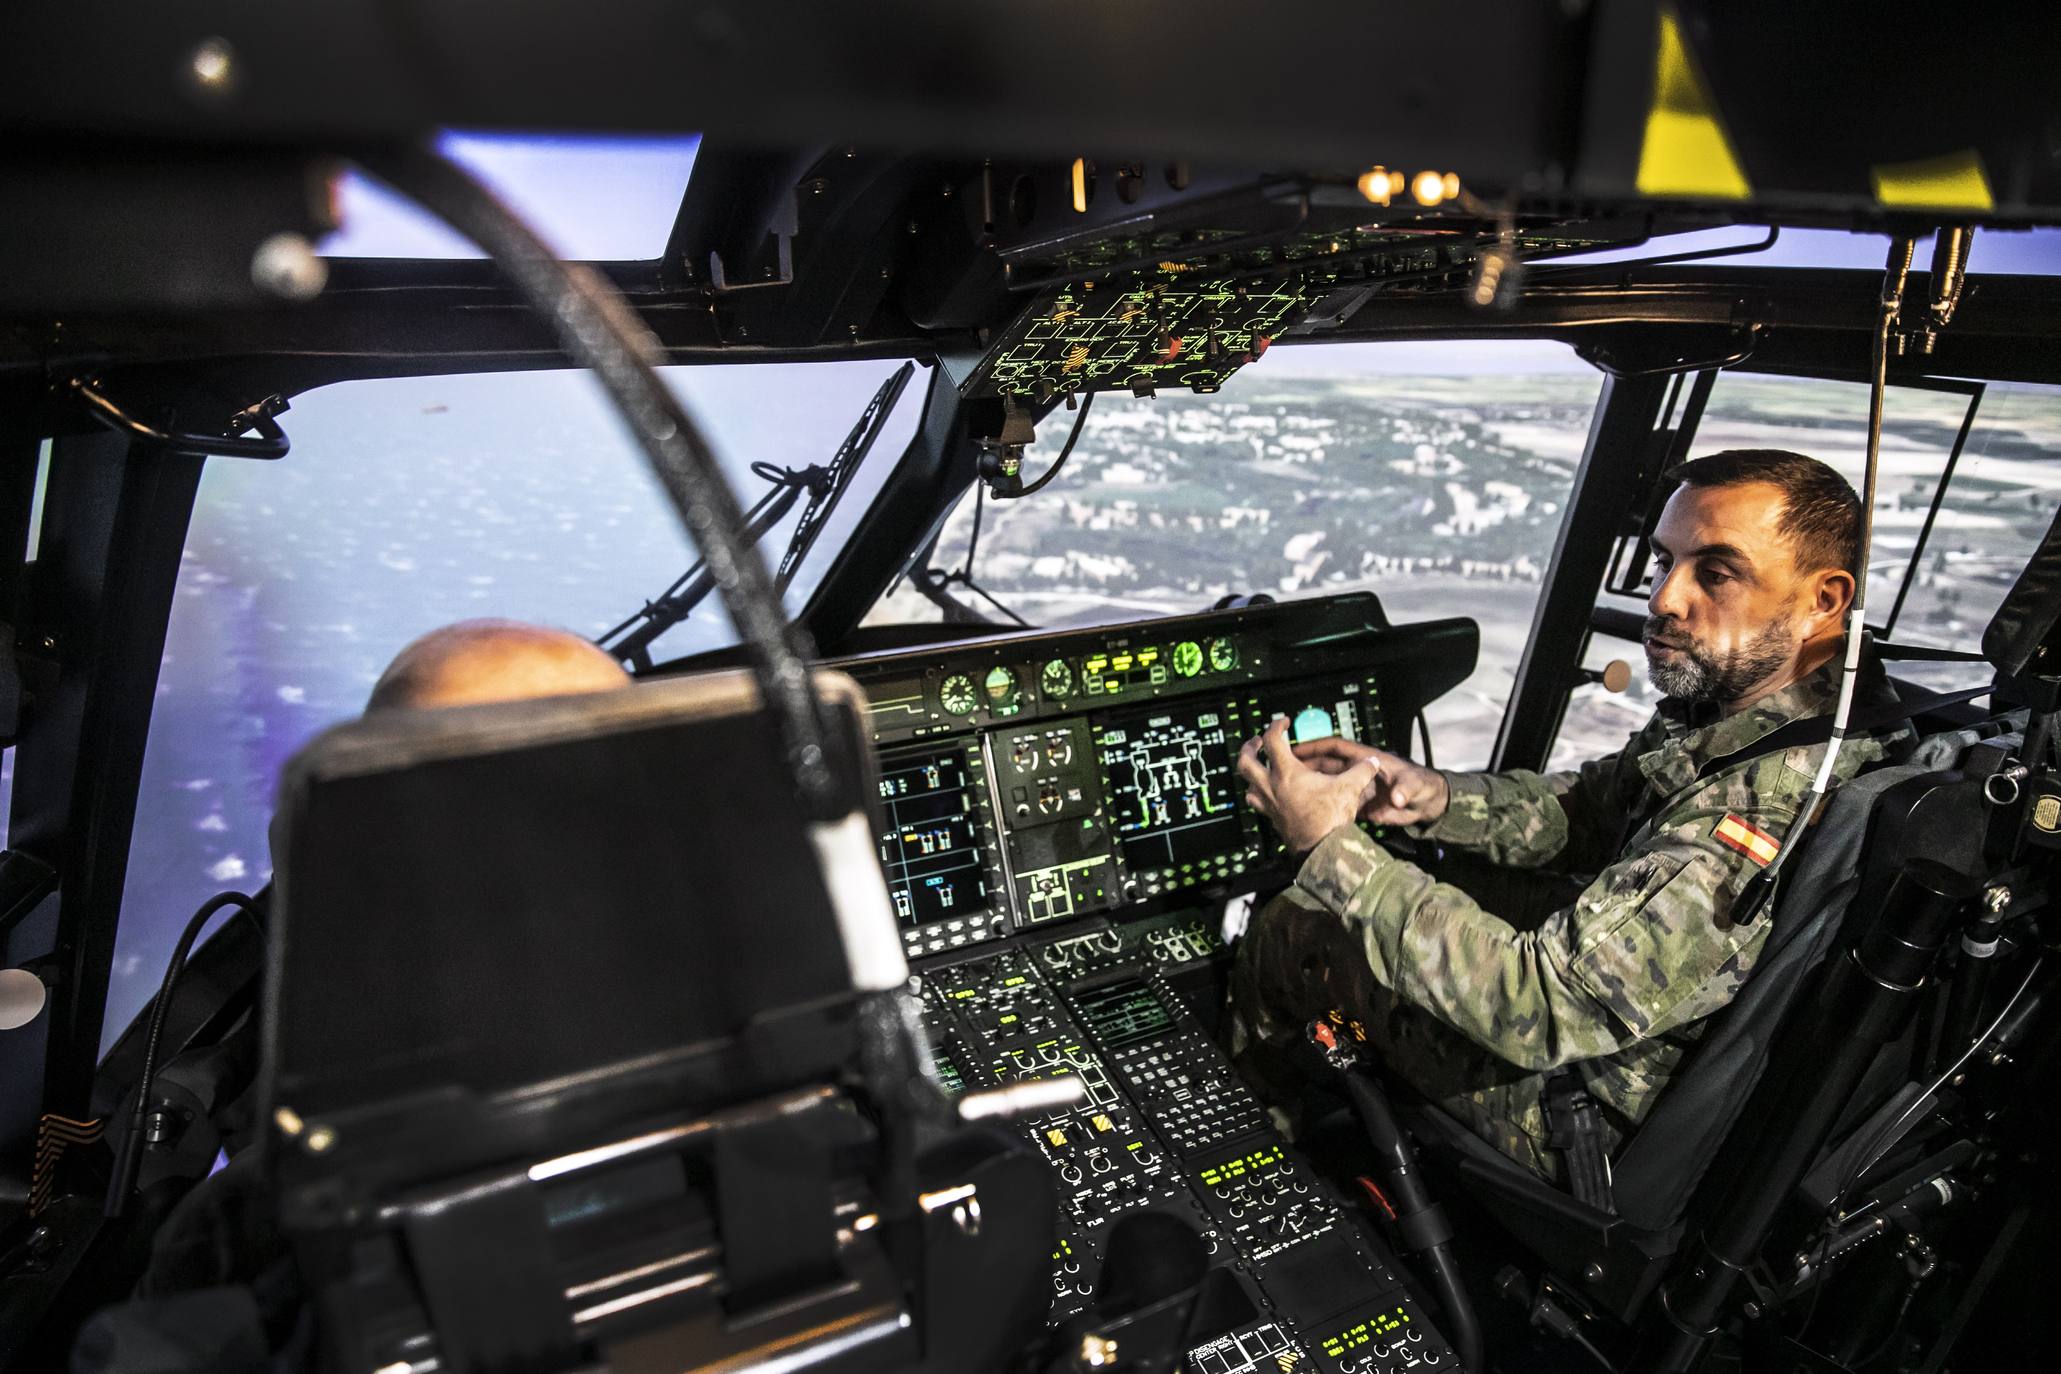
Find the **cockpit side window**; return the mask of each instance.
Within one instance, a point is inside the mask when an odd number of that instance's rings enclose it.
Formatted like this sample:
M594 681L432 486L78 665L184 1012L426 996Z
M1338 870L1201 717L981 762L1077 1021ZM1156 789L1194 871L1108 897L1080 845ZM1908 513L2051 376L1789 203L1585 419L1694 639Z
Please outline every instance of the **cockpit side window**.
M1989 383L1923 545L1898 571L1903 597L1890 633L1896 641L1943 648L1976 649L1986 625L2050 526L2061 499L2061 387ZM1986 666L1916 663L1898 665L1899 675L1937 689L1970 685L1989 676ZM1908 523L1913 503L1907 496L1901 518Z
M416 635L460 619L502 615L598 636L664 590L695 558L674 513L590 376L566 371L387 379L336 384L297 397L285 418L294 450L277 464L215 459L206 466L184 554L151 725L103 1040L113 1038L155 988L181 923L207 896L226 887L254 891L270 874L267 828L280 765L316 732L358 713L385 663ZM750 466L800 467L829 462L898 360L669 368L747 506L767 487ZM790 606L803 604L916 425L925 373L920 370L789 590ZM662 658L735 642L730 622L713 597L653 645ZM771 564L787 543L799 506L761 544Z
M1878 636L1897 644L1976 651L1983 628L2049 525L2061 500L2061 387L1945 380L1891 385L1887 394L1868 586L1868 622ZM1691 457L1730 448L1777 448L1801 452L1829 463L1859 488L1864 476L1868 387L1855 381L1724 372L1717 375L1686 451ZM1656 703L1636 643L1599 633L1592 638L1585 664L1598 670L1614 658L1634 665L1630 689L1615 696L1590 683L1574 690L1556 742L1551 766L1566 767L1617 746ZM1890 665L1895 676L1936 690L1971 686L1989 678L1985 665L1899 661ZM1621 548L1601 605L1643 614L1648 577L1626 574L1642 566L1630 550Z
M1430 719L1440 764L1483 766L1494 743L1600 388L1600 374L1558 342L1472 341L1279 347L1239 373L1219 395L1098 396L1067 467L1049 487L1021 501L980 501L978 540L973 540L976 503L970 492L944 525L931 565L956 571L974 547L973 582L1032 626L1061 627L1207 609L1222 596L1264 593L1281 600L1367 588L1378 593L1393 621L1472 615L1482 626L1481 664L1470 682L1433 705ZM869 625L938 620L942 610L903 579L868 614ZM1042 474L1064 442L1072 417L1063 407L1045 418L1022 466L1027 481ZM997 621L999 610L956 587L954 596Z

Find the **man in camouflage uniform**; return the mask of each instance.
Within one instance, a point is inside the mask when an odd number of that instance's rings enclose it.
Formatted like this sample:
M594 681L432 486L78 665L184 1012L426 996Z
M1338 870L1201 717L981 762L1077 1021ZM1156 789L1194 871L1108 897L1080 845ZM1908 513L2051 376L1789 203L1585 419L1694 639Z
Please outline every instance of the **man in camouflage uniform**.
M1785 844L1827 745L1756 755L1752 744L1787 723L1833 711L1859 542L1860 503L1845 480L1816 460L1780 451L1732 451L1685 464L1655 532L1656 579L1644 636L1651 680L1668 698L1621 752L1565 773L1443 773L1341 738L1290 745L1285 721L1245 746L1239 765L1253 803L1304 859L1292 886L1258 913L1240 946L1233 981L1234 1047L1262 1079L1277 1078L1286 1052L1311 1018L1334 1009L1361 1026L1389 1068L1517 1161L1553 1176L1545 1107L1547 1075L1567 1067L1603 1109L1610 1151L1643 1118L1710 1014L1726 1004L1751 974L1770 922L1731 919L1740 888ZM1369 839L1353 821L1381 824L1502 865L1590 877L1578 900L1522 930ZM1839 780L1883 756L1883 743L1856 736L1837 757ZM1872 665L1862 676L1857 705L1881 699L1888 687Z

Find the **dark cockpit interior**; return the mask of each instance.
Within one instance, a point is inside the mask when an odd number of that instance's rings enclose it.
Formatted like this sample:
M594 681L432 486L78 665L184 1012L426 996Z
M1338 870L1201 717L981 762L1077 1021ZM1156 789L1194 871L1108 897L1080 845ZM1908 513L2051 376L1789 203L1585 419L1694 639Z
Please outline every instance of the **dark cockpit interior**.
M0 18L0 735L0 1370L519 1374L744 1370L1389 1374L1393 1371L1940 1370L2052 1358L2043 1266L2056 1228L2053 854L2061 845L2061 256L2054 15L1884 16L1829 6L1609 0L1504 7L1106 4L425 4L18 7ZM1662 1087L1633 1107L1586 1053L1549 1054L1531 1167L1469 1115L1530 1076L1510 1059L1439 1096L1398 1070L1374 1014L1340 991L1297 1026L1281 1077L1241 1012L1255 921L1322 882L1253 782L1256 736L1380 761L1367 777L1508 778L1557 798L1671 706L1656 608L1679 551L1656 539L1692 457L1797 447L1858 491L1858 543L1825 701L1676 779L1737 783L1698 833L1738 867L1715 891L1727 995L1686 1027L1619 1015ZM1554 872L1435 823L1377 824L1372 786L1334 835L1425 881L1428 910L1490 909L1541 978L1562 974L1553 933L1669 869ZM563 624L624 668L629 685L390 712L357 704L436 604L438 621L493 613ZM696 137L637 253L565 255L466 150L465 137L578 141L630 167L654 139ZM1347 966L1402 987L1375 918L1353 906L1299 975L1328 990ZM348 235L382 196L460 247L382 256ZM251 833L168 879L150 835ZM1656 800L1605 839L1627 862L1676 822ZM260 775L259 818L227 816L214 775ZM1450 995L1501 1006L1495 975L1455 962ZM192 620L212 586L240 597L235 619ZM1771 834L1755 788L1801 798Z

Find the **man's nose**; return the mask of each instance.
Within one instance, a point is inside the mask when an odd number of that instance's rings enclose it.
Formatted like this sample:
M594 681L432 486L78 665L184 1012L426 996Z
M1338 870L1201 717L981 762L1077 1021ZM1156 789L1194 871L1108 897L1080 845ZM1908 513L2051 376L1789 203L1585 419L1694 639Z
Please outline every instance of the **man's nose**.
M1688 592L1682 580L1686 574L1685 568L1679 563L1669 569L1654 585L1649 596L1649 610L1652 614L1677 620L1686 618L1688 610Z

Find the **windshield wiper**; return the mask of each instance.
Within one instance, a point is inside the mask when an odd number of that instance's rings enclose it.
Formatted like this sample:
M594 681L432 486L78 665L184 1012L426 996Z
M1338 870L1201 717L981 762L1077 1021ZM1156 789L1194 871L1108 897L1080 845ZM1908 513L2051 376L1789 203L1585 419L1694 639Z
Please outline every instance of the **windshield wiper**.
M753 546L782 522L805 491L809 495L772 579L776 595L784 593L881 432L915 370L914 362L905 362L875 393L830 463L795 469L756 461L750 471L770 484L768 489L745 514L744 545ZM711 593L715 582L699 558L661 594L597 640L598 644L637 673L651 669L650 645L686 617Z

